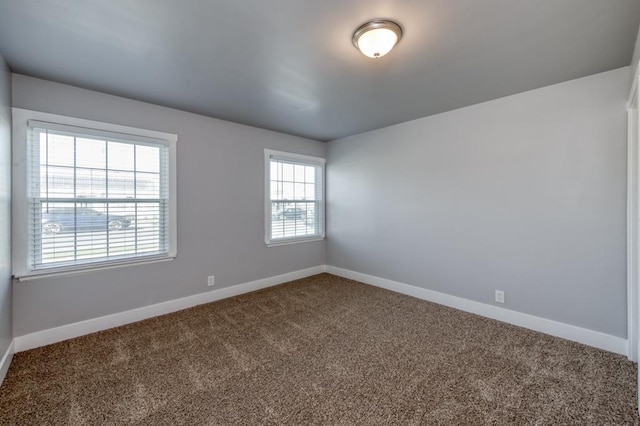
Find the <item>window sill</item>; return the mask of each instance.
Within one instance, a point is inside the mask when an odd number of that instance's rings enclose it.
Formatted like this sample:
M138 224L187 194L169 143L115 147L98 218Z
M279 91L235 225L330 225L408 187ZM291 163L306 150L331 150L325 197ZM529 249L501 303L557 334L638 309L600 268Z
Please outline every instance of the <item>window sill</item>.
M97 271L124 267L172 261L177 256L174 255L170 256L157 256L117 262L108 262L69 267L65 268L52 268L49 270L43 269L15 275L12 277L20 282L50 278L90 273Z
M265 242L268 247L287 245L309 242L326 240L325 236L322 236L318 237L299 239L293 239L279 240Z

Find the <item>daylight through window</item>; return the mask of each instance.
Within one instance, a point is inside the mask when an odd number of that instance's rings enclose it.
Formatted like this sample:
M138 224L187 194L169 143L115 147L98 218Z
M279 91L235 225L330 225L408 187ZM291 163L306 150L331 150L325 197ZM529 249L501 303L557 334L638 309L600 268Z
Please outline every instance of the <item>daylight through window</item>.
M321 158L297 155L268 150L265 151L267 177L266 244L275 244L324 238L324 170L325 160Z
M169 142L150 138L132 136L30 120L28 124L28 176L27 183L29 210L29 269L34 270L169 254L170 239Z

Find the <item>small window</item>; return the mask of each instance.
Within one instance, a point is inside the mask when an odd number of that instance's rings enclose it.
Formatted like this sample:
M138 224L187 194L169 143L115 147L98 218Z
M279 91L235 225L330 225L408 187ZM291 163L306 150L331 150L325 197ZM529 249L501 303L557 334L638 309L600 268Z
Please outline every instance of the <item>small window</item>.
M266 198L266 231L265 242L269 245L324 239L325 234L324 174L325 160L321 158L287 153L269 150L265 150Z
M14 110L22 120L26 165L24 186L26 205L22 206L28 219L24 221L17 221L16 238L25 235L18 266L13 273L18 276L28 276L175 257L175 164L174 159L176 136L100 123L48 115L51 121L31 118L43 114L20 110ZM78 122L77 126L63 122Z

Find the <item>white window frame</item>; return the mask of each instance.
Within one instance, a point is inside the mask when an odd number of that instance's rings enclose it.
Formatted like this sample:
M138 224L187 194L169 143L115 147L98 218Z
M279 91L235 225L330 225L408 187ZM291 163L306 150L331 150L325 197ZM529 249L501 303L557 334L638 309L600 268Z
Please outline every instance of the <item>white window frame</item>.
M264 164L265 170L265 244L270 247L298 243L324 240L326 236L326 159L319 157L312 156L280 151L265 149L265 160ZM321 235L288 237L277 239L271 239L271 226L272 222L271 215L271 198L270 193L271 189L270 184L271 179L270 172L271 168L270 163L274 157L304 164L310 164L322 167L321 192L320 209L322 214L320 228L321 226Z
M13 276L21 281L25 281L40 278L81 273L97 270L133 265L169 261L177 256L177 214L176 153L177 135L168 133L136 128L17 108L12 108L13 177L12 182L12 228L13 232L12 245L12 264ZM94 132L102 132L113 135L119 134L134 140L138 138L159 140L169 144L169 245L166 253L111 260L103 260L74 265L33 269L31 265L29 216L28 182L29 160L28 155L29 121L38 121L89 129Z

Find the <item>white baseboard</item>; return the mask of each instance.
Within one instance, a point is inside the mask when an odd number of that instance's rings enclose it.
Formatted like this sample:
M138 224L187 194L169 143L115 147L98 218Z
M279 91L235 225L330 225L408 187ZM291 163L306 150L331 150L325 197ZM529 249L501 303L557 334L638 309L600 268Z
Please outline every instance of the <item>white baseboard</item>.
M306 269L194 295L161 303L49 329L21 336L15 337L13 343L0 362L0 378L4 377L14 351L19 352L146 319L203 304L235 296L325 272L354 280L475 314L577 342L627 356L628 344L626 339L587 329L462 298L333 266L322 265Z
M332 266L326 266L326 272L339 276L411 296L500 321L598 348L627 356L628 344L626 339L587 329L490 305L402 283Z
M14 338L15 351L19 352L119 326L181 310L198 305L212 302L299 279L318 274L326 271L326 266L319 266L228 287L164 302L135 309L40 331Z
M5 378L12 360L14 352L14 341L12 340L9 346L0 361L0 386Z

